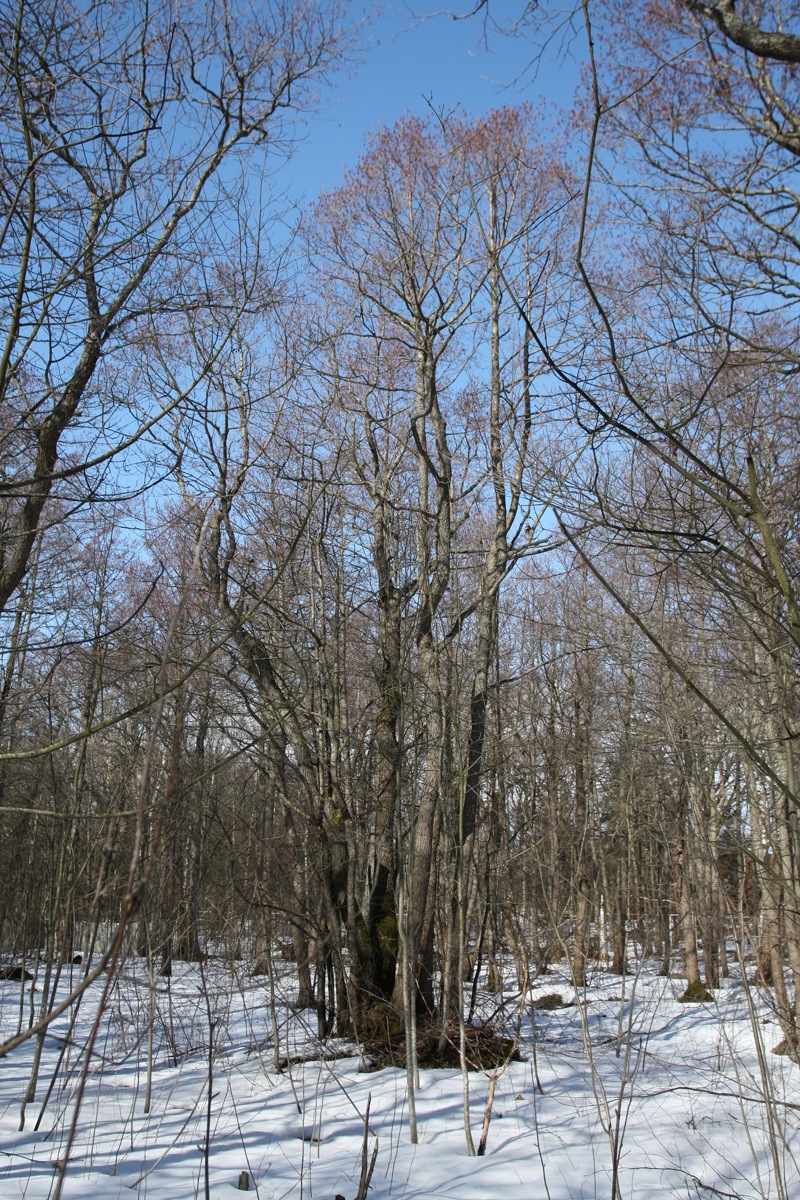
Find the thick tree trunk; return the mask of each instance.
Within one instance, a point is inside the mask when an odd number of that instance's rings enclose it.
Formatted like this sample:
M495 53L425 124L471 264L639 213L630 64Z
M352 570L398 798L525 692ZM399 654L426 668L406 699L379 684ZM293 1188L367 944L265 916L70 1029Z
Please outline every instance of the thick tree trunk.
M352 955L351 978L352 1001L357 1018L375 1004L390 1001L396 988L399 945L395 894L396 883L395 827L400 766L399 724L401 696L401 599L393 580L386 519L381 505L376 505L373 551L379 582L381 671L379 679L378 710L375 722L374 819L374 842L372 880L364 912L358 910L353 896L349 922Z

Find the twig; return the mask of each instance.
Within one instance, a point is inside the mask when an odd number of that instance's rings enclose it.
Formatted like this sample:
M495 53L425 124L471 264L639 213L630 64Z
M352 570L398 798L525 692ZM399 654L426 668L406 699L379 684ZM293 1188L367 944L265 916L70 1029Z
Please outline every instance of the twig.
M364 1120L364 1129L361 1160L361 1169L359 1185L355 1200L366 1200L377 1158L379 1142L376 1140L368 1166L368 1146L369 1118L371 1103L371 1094L369 1092Z

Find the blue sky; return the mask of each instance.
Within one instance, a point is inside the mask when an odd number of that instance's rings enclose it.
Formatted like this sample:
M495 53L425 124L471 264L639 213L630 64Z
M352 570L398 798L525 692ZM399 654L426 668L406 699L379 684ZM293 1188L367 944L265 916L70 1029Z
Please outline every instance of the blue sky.
M568 106L578 79L578 65L570 56L557 65L550 62L532 78L529 66L535 50L524 37L492 34L486 46L481 18L455 21L444 13L445 6L428 1L414 4L414 12L392 4L376 15L365 32L362 61L352 74L343 71L321 98L320 107L288 167L281 174L280 181L294 199L311 199L338 184L346 167L356 164L367 134L382 124L390 125L406 113L425 114L431 102L436 109L448 111L458 104L472 114L503 104L548 101ZM494 4L493 13L510 20L522 6L504 1ZM461 11L466 11L470 0L453 0Z

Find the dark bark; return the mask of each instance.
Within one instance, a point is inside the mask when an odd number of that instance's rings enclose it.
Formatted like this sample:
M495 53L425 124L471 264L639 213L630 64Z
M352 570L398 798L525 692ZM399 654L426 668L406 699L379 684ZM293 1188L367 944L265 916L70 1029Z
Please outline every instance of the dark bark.
M700 0L680 0L687 9L713 22L728 40L742 49L759 57L789 63L800 63L800 36L782 31L771 31L741 17L735 10L734 0L718 0L713 4L705 3Z

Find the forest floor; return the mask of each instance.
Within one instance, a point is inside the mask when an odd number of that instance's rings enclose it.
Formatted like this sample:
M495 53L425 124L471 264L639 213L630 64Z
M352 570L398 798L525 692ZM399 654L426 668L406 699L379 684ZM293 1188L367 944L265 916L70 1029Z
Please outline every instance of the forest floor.
M152 1006L145 965L134 961L116 978L84 1081L85 1049L97 1011L102 979L85 994L72 1029L68 1011L51 1023L44 1038L37 1090L20 1133L20 1113L36 1047L29 1041L0 1061L0 1199L42 1200L55 1195L60 1160L70 1157L62 1195L73 1199L232 1200L244 1171L250 1194L260 1200L357 1198L368 1102L367 1155L377 1152L368 1196L377 1200L561 1200L611 1198L616 1160L620 1200L757 1197L787 1200L800 1194L800 1068L770 1051L781 1037L765 998L736 978L725 980L710 1005L680 1004L686 980L660 977L648 962L624 980L597 967L577 1001L567 975L553 971L536 981L522 1007L519 1062L511 1062L497 1080L485 1156L470 1157L465 1136L463 1079L458 1069L423 1069L416 1095L418 1145L410 1143L406 1071L393 1066L374 1071L352 1043L316 1040L313 1014L292 1012L291 993L277 982L272 1010L269 983L230 966L175 964L172 980L158 980ZM9 1037L41 997L28 982L0 981L0 1035ZM491 1071L468 1075L470 1124L475 1145L480 1141ZM509 1014L520 1010L519 995L477 991L486 1016L505 1001ZM532 1000L556 992L565 1005L533 1011ZM81 1085L83 1092L71 1149L67 1144ZM150 1058L151 1110L144 1112ZM68 994L68 973L59 983L59 996ZM152 1050L148 1056L148 1027L152 1013Z

